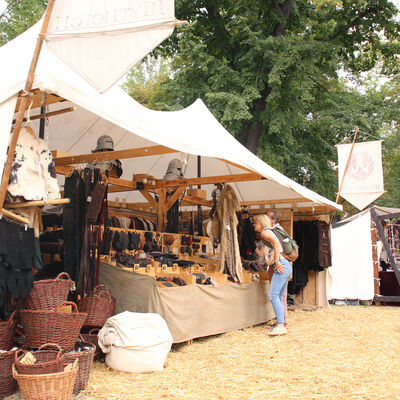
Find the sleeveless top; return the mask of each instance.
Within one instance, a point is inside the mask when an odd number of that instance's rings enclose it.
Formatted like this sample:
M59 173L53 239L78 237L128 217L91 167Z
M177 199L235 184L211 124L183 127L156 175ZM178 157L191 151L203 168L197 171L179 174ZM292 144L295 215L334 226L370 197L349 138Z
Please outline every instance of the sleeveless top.
M273 233L272 229L266 228L261 231L270 231L274 237L278 240L279 254L279 258L281 261L284 257L282 255L283 249L281 244L278 238L274 232ZM263 244L270 248L273 248L273 246L270 242L266 241L262 238Z

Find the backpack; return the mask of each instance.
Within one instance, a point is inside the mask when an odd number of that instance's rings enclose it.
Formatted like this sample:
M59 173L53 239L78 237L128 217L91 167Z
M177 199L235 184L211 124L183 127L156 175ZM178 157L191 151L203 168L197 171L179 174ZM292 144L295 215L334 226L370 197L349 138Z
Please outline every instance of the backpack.
M294 239L290 237L288 233L279 225L271 229L271 230L277 237L282 247L283 251L283 255L288 261L292 262L296 261L299 255L299 247ZM268 247L273 248L271 244L263 240L263 241Z

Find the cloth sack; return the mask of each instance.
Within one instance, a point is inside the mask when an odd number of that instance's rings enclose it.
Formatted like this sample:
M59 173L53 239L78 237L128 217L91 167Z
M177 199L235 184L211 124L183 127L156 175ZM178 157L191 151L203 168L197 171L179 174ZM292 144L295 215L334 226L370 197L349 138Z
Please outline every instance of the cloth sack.
M102 329L98 332L98 344L106 356L105 360L107 365L113 369L125 372L146 372L159 371L163 370L164 364L172 344L172 336L165 321L159 314L153 313L138 313L126 311L109 318Z

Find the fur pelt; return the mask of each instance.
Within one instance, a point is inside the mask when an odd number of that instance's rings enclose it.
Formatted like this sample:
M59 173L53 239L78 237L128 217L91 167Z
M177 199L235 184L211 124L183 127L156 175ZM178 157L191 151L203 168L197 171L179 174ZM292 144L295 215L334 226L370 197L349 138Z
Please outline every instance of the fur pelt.
M237 231L238 220L236 214L236 212L240 210L240 205L235 192L230 185L225 185L217 204L216 210L216 214L219 220L220 246L220 272L228 272L235 282L239 282L243 281L242 266Z
M21 128L21 129L16 147L7 190L13 197L22 196L26 200L52 200L60 198L60 192L57 180L54 161L51 153L43 140L36 138L30 128Z

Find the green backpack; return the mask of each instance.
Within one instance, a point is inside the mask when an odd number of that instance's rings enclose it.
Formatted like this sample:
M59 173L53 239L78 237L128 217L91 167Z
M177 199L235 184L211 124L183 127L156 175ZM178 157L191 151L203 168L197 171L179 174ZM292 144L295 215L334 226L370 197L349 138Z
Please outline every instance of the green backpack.
M280 226L275 226L274 228L270 229L277 237L282 247L283 251L283 255L288 261L293 262L297 260L299 253L299 247L294 239L290 237L288 233ZM271 248L274 248L270 243L263 240L264 244Z

